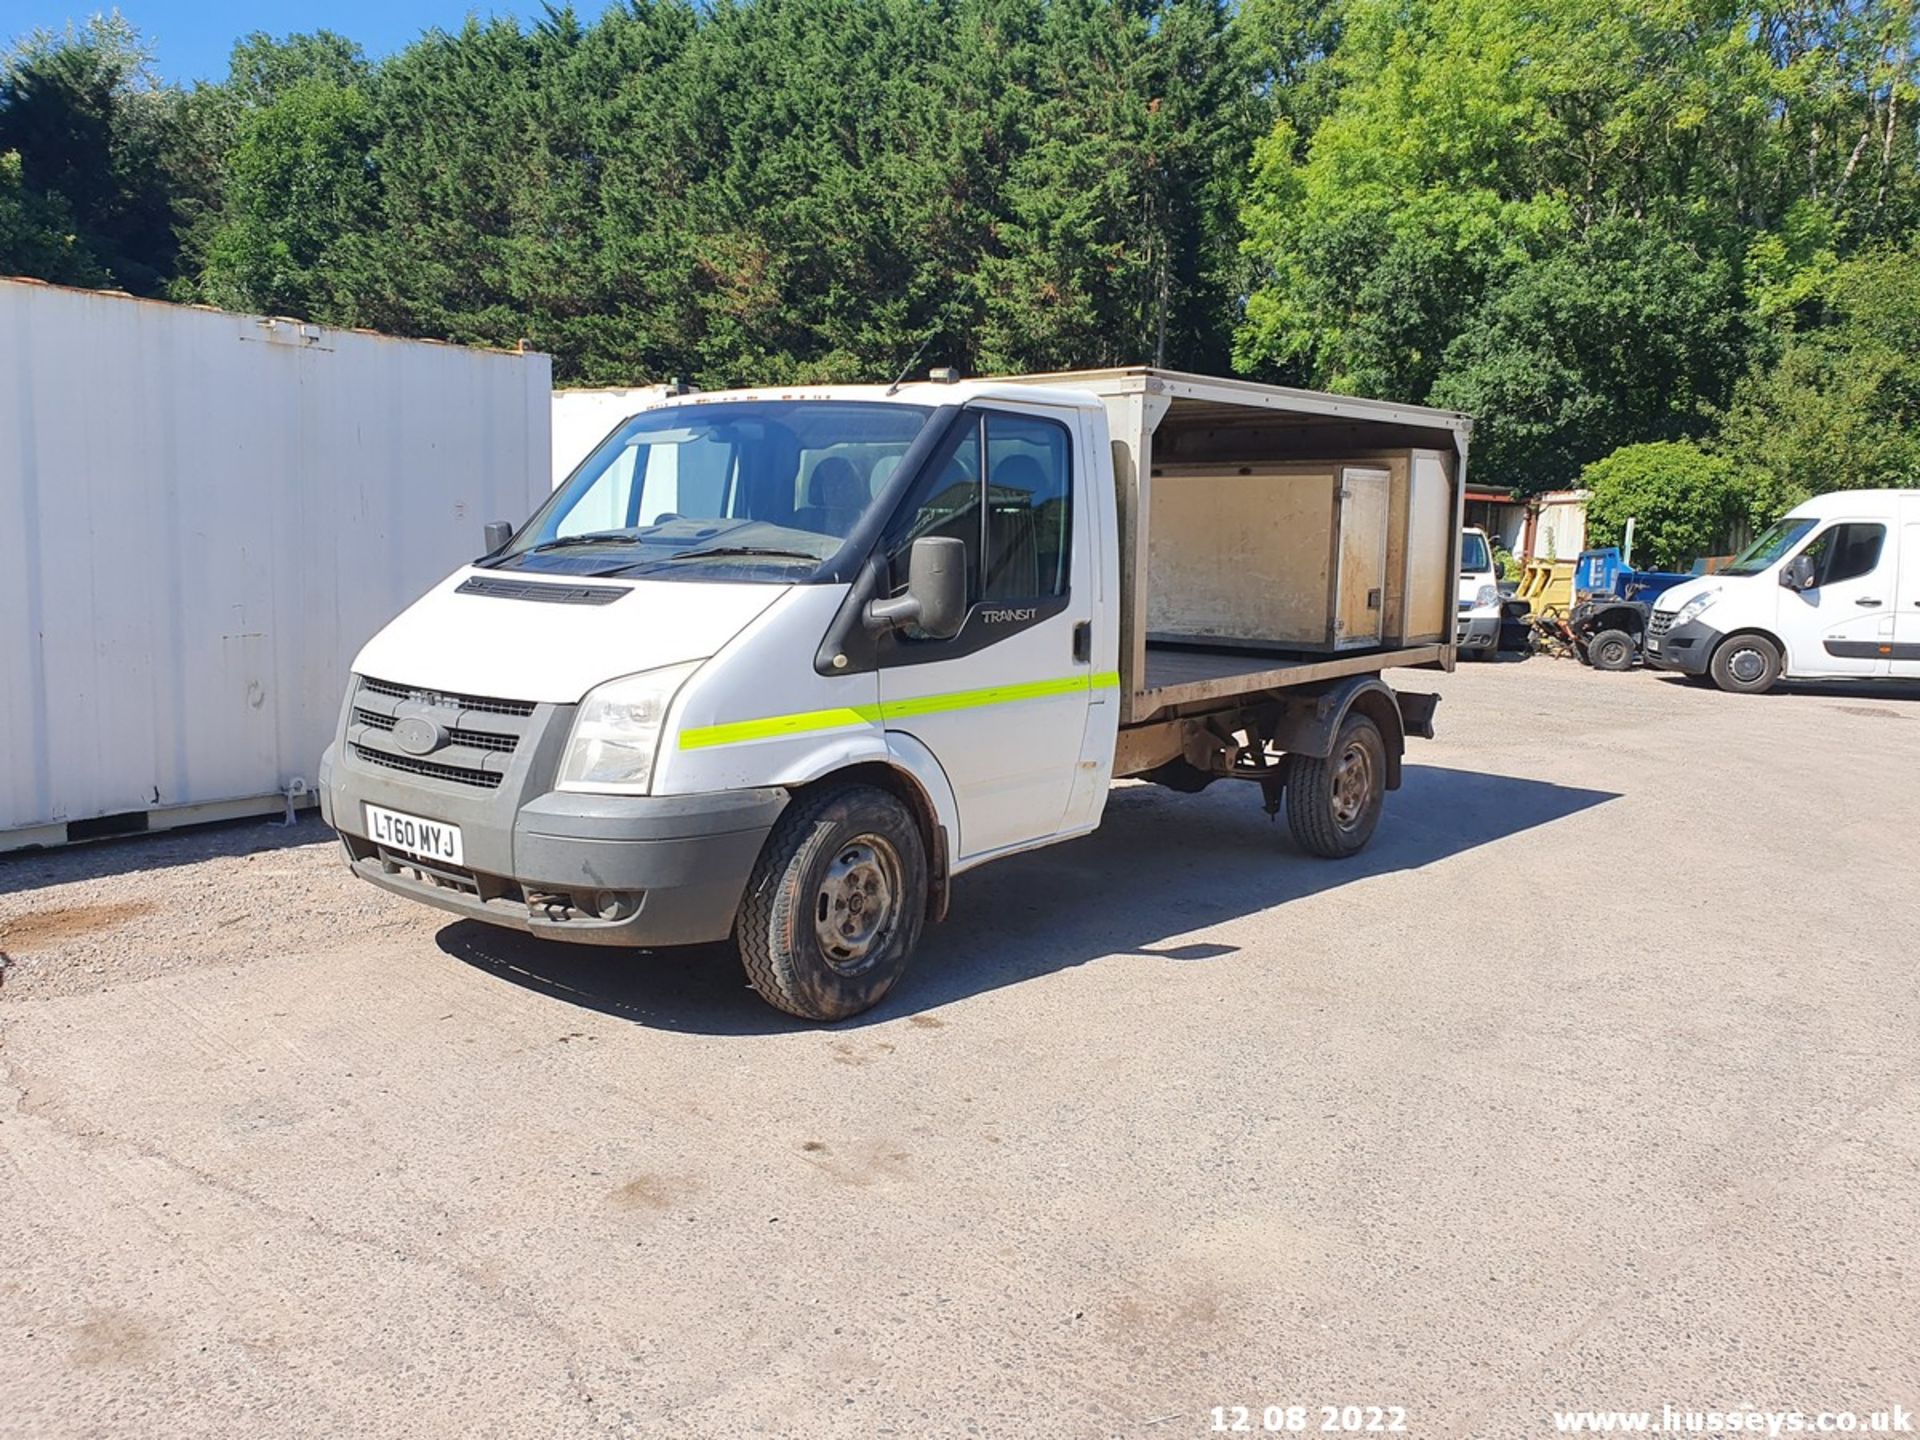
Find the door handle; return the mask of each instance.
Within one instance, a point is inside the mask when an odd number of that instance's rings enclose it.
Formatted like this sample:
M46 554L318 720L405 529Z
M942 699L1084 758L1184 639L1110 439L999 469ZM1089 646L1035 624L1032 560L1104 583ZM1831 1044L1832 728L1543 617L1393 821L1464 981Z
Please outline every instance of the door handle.
M1878 598L1872 598L1862 597L1856 599L1856 605L1864 607L1869 606L1879 607L1882 603Z
M1072 657L1076 663L1089 663L1091 658L1091 644L1092 634L1090 621L1076 622L1073 632L1072 643Z

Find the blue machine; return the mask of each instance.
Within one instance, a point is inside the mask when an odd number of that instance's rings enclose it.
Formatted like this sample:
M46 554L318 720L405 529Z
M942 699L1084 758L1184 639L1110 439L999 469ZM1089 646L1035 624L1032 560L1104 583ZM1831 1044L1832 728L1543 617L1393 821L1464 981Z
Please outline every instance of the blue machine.
M1634 570L1624 565L1617 546L1583 551L1576 563L1573 586L1575 603L1562 625L1561 641L1570 642L1577 657L1601 670L1628 670L1640 658L1645 630L1654 599L1664 591L1694 577L1688 574Z
M1620 551L1616 546L1583 551L1576 564L1574 587L1576 598L1612 596L1622 600L1642 600L1649 603L1664 590L1695 577L1689 574L1635 570L1623 565Z

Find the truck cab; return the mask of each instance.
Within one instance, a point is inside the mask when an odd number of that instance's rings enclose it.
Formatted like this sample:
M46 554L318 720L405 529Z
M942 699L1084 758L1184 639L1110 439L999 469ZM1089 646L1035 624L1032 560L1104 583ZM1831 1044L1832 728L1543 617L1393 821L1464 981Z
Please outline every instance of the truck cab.
M1920 680L1920 490L1879 489L1835 492L1806 501L1775 523L1730 565L1718 572L1671 588L1658 597L1649 622L1645 658L1655 668L1711 678L1723 691L1761 694L1781 680Z
M1258 483L1269 511L1295 497L1320 536L1293 588L1204 559L1194 547L1246 542L1240 528L1204 524L1205 509L1168 507L1159 560L1192 591L1186 610L1149 604L1146 522L1152 428L1176 402L1138 403L1149 387L1226 395L1198 419L1252 395L1264 420L1278 396L1343 438L1367 434L1368 403L1140 370L1080 385L1043 377L667 395L616 427L521 528L422 597L364 646L319 776L322 805L355 872L375 885L458 914L560 941L652 948L731 939L759 993L790 1013L830 1021L866 1009L887 992L958 874L1002 856L1086 834L1101 822L1111 779L1138 775L1192 790L1219 778L1254 778L1311 854L1349 855L1369 840L1408 734L1431 734L1432 697L1394 693L1377 676L1386 664L1451 664L1448 603L1466 422L1443 412L1386 410L1379 429L1448 449L1379 451L1343 464L1188 465L1181 481L1201 505ZM1297 627L1304 650L1152 644L1147 629L1169 613L1182 623ZM1416 623L1431 626L1422 644L1388 644ZM1270 546L1299 532L1276 524Z

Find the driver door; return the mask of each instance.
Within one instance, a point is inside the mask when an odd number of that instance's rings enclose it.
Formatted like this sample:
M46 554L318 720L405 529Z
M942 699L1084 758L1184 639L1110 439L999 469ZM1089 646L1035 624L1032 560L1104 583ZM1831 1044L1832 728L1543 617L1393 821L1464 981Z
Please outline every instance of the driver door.
M880 702L888 731L911 735L933 752L953 787L961 820L955 859L975 858L1059 834L1074 791L1091 696L1090 575L1092 563L1082 509L1076 502L1072 415L1006 401L967 408L905 506L887 545L896 592L905 586L908 546L920 536L951 536L966 542L969 561L968 611L959 633L946 640L899 631L882 638L878 657Z
M1814 561L1815 585L1804 591L1782 589L1780 627L1792 653L1789 673L1812 676L1867 677L1887 675L1895 593L1893 546L1888 543L1887 526L1878 522L1842 521L1821 530L1801 553Z

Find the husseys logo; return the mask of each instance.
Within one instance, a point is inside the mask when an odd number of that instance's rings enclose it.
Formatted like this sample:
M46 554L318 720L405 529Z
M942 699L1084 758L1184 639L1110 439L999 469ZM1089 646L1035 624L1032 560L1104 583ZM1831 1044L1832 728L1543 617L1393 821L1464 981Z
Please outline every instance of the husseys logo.
M982 622L988 624L1003 624L1030 621L1037 616L1038 608L1032 606L983 609L979 612Z

